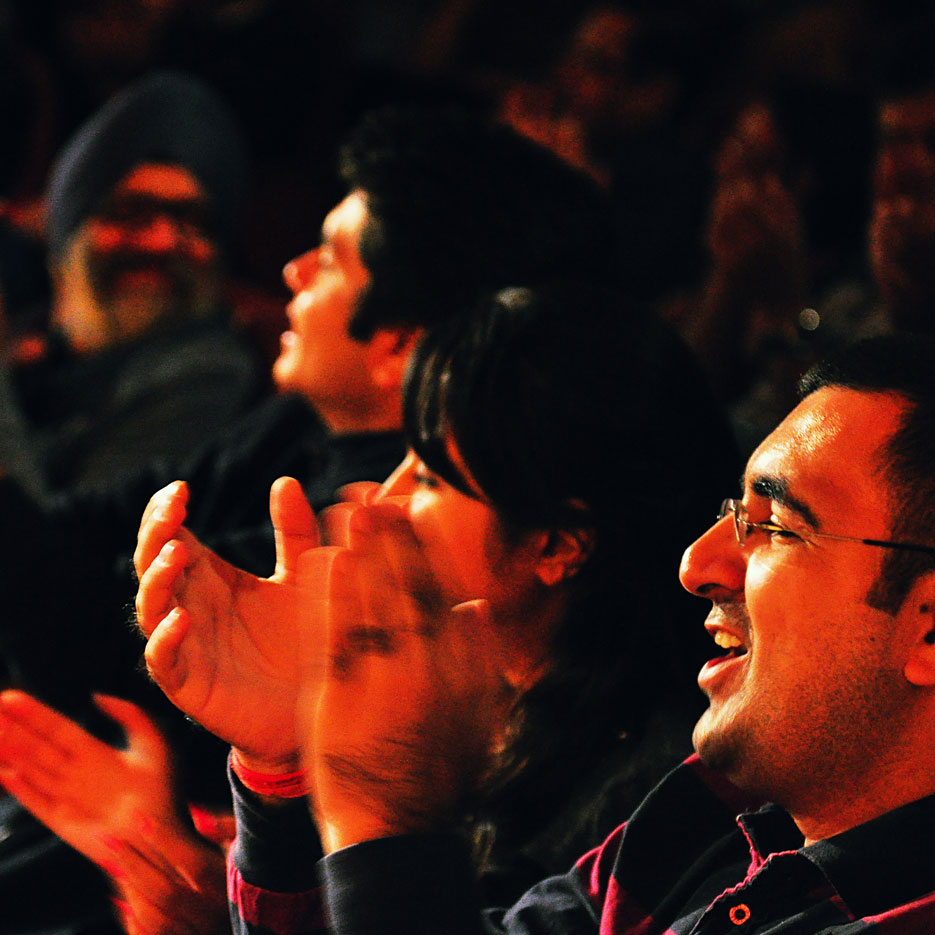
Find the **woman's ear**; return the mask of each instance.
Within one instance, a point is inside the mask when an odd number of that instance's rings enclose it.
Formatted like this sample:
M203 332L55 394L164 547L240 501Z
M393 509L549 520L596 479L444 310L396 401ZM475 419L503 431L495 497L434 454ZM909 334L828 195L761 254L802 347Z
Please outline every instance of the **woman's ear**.
M567 529L556 529L544 533L536 565L536 573L542 583L549 587L554 586L574 576L590 557L594 546L594 530L584 526Z
M919 577L906 597L897 615L897 619L901 620L909 628L910 638L910 645L904 672L905 676L910 683L923 687L935 687L935 572L928 572Z

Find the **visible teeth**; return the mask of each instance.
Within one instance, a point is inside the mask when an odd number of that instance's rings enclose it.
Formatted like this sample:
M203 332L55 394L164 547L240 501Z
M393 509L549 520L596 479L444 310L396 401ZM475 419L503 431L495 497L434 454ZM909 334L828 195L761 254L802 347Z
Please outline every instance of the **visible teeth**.
M735 636L723 630L717 630L713 637L717 646L727 649L736 648L743 645L741 640Z

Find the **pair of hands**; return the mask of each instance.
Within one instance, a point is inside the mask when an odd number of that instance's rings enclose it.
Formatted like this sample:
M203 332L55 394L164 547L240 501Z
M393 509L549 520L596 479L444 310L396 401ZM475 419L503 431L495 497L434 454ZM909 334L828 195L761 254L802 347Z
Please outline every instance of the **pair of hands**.
M384 835L438 827L457 819L461 802L484 768L512 696L505 680L502 650L484 601L445 607L412 531L404 500L373 498L374 485L357 485L350 501L325 515L331 547L320 546L315 519L297 481L282 477L271 489L270 511L276 535L277 565L270 579L258 579L223 562L184 528L188 490L179 481L156 494L144 514L134 559L140 582L137 619L148 640L145 659L152 675L176 706L236 748L244 765L261 772L287 772L302 764L311 778L313 808L326 851Z
M201 935L229 930L223 851L197 834L180 816L175 803L170 754L158 729L140 708L124 700L102 695L95 698L100 709L123 727L129 741L125 750L118 750L99 740L69 719L21 691L7 691L0 694L0 781L10 794L65 841L106 871L114 884L116 906L129 935Z

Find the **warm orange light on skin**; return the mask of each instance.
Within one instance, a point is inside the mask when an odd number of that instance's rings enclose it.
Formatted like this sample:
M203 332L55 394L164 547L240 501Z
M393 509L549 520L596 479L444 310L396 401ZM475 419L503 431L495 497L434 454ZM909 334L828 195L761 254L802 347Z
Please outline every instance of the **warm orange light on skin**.
M416 538L448 603L452 605L478 599L486 600L510 662L510 682L517 687L530 685L547 665L548 640L565 610L568 595L564 583L576 558L570 559L559 574L550 574L555 561L548 553L550 538L548 530L532 530L518 536L507 533L497 512L474 479L454 441L450 436L446 444L452 463L474 494L469 497L433 472L412 451L371 499L403 498Z
M743 547L738 544L729 514L715 524L685 551L679 576L687 589L714 602L705 626L724 648L739 647L721 655L716 649L698 677L710 705L695 727L694 743L703 760L744 788L786 806L810 841L829 836L931 792L935 764L929 741L935 715L932 694L920 692L906 672L932 620L919 620L916 603L908 601L896 615L872 607L866 600L881 569L884 551L855 542L810 536L810 531L888 539L892 517L891 493L880 470L879 450L899 425L905 404L896 396L829 387L809 395L757 449L747 464L743 502L752 521L778 524L796 535L774 535L762 530L751 531Z
M78 353L88 353L143 336L178 320L202 318L216 309L219 286L218 246L196 218L206 215L206 192L189 171L178 166L145 163L135 167L116 185L97 211L77 227L51 270L55 288L52 321ZM98 272L119 257L134 258L107 277L105 288Z
M281 351L273 366L273 376L278 390L303 394L335 434L398 429L402 422L400 388L402 368L391 368L400 377L386 380L381 367L398 353L401 358L408 358L408 346L395 330L380 329L367 341L357 341L348 334L348 326L371 276L361 258L359 240L369 218L365 194L356 189L328 214L323 224L320 245L289 262L283 270L283 279L293 296L286 309L290 328L281 337Z

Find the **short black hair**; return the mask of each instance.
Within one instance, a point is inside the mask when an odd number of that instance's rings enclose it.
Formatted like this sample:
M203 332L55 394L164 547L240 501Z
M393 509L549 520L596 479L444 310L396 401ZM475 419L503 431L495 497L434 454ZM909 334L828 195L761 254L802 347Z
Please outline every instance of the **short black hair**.
M373 278L350 323L349 334L360 340L367 340L378 327L397 325L427 326L476 301L479 295L515 283L532 284L560 274L589 281L606 278L612 253L613 227L607 195L584 173L570 166L545 148L475 113L453 105L445 107L390 107L368 114L340 150L340 171L349 188L364 191L370 218L361 240L362 260Z
M891 394L907 404L898 427L879 454L890 487L889 498L894 506L889 535L894 540L935 547L935 337L921 334L898 333L863 340L841 348L807 372L800 382L800 394L803 398L823 387L842 387L862 392ZM935 555L894 549L887 551L880 573L868 596L868 604L890 613L897 613L917 576L935 567Z

